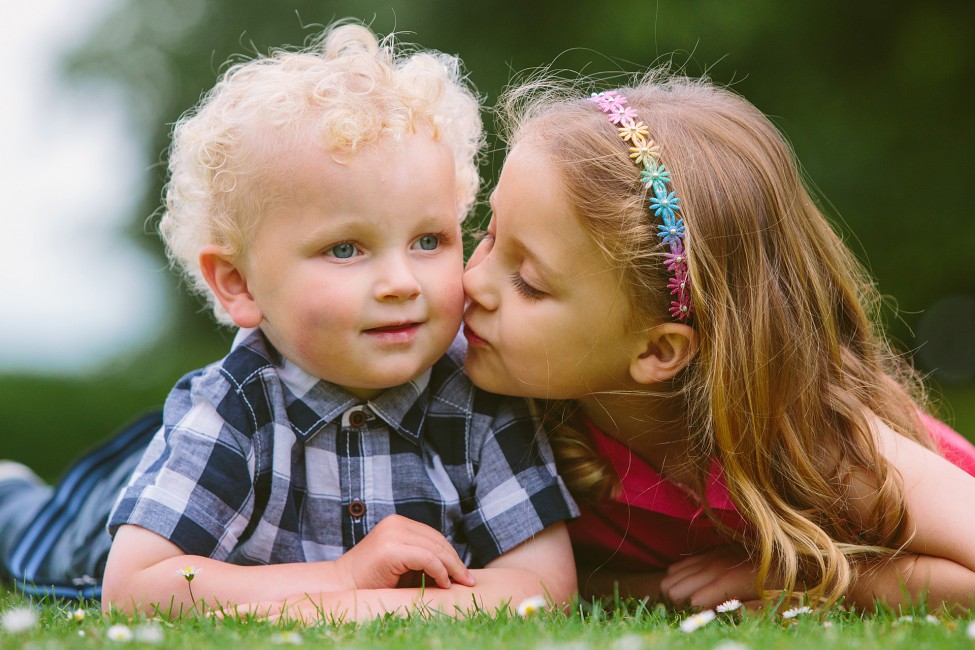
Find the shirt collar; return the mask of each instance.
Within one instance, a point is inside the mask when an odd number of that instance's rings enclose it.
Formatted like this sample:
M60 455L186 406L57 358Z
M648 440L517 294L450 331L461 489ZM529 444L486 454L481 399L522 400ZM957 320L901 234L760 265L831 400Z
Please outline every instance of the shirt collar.
M624 444L601 431L591 421L586 421L596 452L610 463L620 479L621 491L615 499L620 502L675 517L692 520L698 517L704 510L699 497L688 488L667 479ZM705 498L712 509L735 511L735 507L728 493L722 468L716 460L712 460L710 471L705 490Z
M428 403L427 391L430 382L431 370L427 369L413 380L387 389L371 400L366 401L351 394L340 386L311 375L277 352L258 328L241 329L235 337L231 349L243 346L262 353L274 366L281 381L294 398L287 406L288 416L296 435L306 440L319 431L323 426L341 418L342 414L350 408L364 404L390 427L414 443L419 442Z

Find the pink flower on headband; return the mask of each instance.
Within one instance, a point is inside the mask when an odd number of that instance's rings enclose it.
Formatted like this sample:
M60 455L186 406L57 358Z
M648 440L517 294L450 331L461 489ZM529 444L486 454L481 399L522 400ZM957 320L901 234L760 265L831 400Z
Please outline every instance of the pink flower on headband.
M624 96L620 95L615 91L608 91L600 93L594 94L591 99L599 105L600 109L605 112L609 112L610 108L614 106L627 104L627 100Z
M672 301L669 311L673 317L680 321L685 321L693 311L693 307L690 303L689 297L687 300L676 301Z
M622 124L626 125L634 121L637 116L636 112L633 108L619 104L612 104L607 114L610 120L614 124Z

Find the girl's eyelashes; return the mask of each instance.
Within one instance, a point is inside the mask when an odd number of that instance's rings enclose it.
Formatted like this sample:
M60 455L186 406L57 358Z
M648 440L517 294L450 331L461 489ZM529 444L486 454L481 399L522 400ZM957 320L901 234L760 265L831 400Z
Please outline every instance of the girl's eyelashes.
M527 299L534 301L542 300L547 294L531 285L525 280L519 272L516 271L511 274L510 279L512 284L517 292Z

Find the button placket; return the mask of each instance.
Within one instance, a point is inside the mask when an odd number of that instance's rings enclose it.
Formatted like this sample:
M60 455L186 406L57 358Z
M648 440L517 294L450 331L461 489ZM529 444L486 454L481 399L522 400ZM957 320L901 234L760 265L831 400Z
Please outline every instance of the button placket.
M346 511L351 519L352 526L353 544L365 534L365 524L363 520L368 510L367 505L361 497L364 493L363 477L361 473L362 469L361 465L357 482L348 484L350 502L346 505ZM363 450L361 435L368 427L368 422L374 418L366 406L358 406L344 413L343 424L352 436L356 438L360 451Z

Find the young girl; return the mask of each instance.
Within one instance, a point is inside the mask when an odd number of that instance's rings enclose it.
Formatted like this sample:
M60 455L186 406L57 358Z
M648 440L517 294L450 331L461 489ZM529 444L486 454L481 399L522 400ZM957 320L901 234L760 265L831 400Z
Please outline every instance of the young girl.
M879 298L868 276L828 223L804 186L790 147L766 117L743 98L705 82L653 74L634 86L585 98L537 83L514 90L503 104L512 120L510 153L491 201L494 217L467 267L465 329L469 347L465 368L476 384L492 391L537 398L564 476L586 509L571 526L582 591L658 596L675 603L709 608L729 598L773 601L782 593L807 596L811 604L899 604L926 596L931 605L973 605L975 588L975 448L927 414L917 375L891 350L872 318Z

